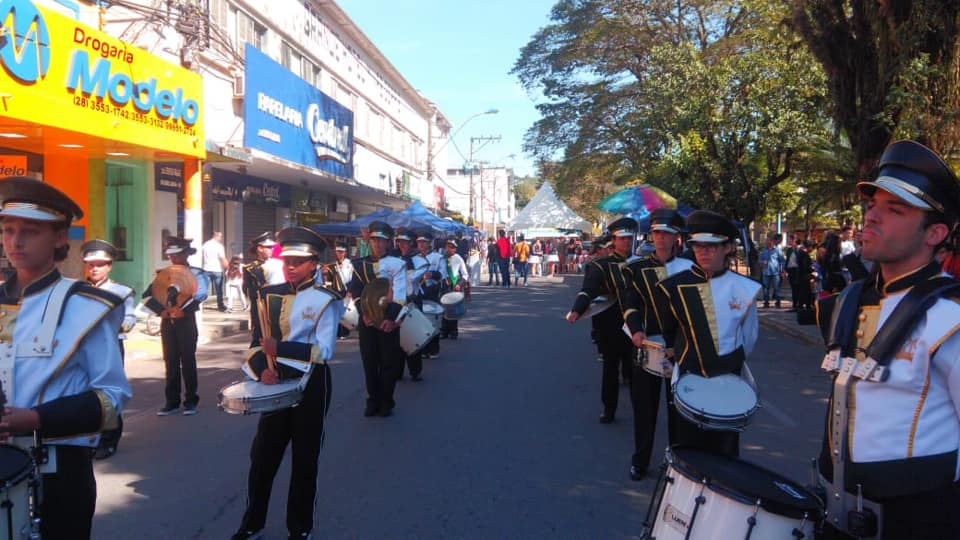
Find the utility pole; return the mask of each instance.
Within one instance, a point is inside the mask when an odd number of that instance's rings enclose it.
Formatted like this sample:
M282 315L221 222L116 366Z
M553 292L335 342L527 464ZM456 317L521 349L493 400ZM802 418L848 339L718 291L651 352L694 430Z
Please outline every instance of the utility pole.
M475 150L479 150L491 142L500 142L501 136L497 136L489 136L471 137L468 164L470 168L469 191L469 216L471 220L475 220L475 194L473 173L474 169L473 165L474 143L482 143ZM483 194L482 171L481 172L481 183L480 187L481 209L482 216L483 198Z

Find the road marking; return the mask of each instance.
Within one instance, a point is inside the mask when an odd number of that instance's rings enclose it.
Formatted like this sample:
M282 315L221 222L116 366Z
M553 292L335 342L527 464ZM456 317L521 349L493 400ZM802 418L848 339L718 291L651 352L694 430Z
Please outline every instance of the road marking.
M775 418L781 422L784 425L788 427L797 427L798 424L788 415L782 410L773 404L773 402L766 400L762 400L762 408L771 414Z

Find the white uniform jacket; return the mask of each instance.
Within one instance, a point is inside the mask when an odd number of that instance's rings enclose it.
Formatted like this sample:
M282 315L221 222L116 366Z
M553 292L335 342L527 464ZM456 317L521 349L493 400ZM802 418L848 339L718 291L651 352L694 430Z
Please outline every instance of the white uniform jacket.
M127 339L127 334L135 327L137 320L134 302L134 293L133 289L125 285L109 279L107 279L93 286L109 291L114 294L123 301L124 313L120 331L119 339Z
M124 316L122 301L113 294L83 282L64 278L55 269L23 288L21 298L13 297L15 276L0 286L0 374L9 405L22 408L35 408L40 415L41 435L46 443L95 447L100 431L117 427L117 416L132 395L122 364L117 336Z
M444 281L448 283L450 290L455 286L450 276L457 276L457 285L468 282L469 276L465 263L459 254L455 254L445 257L442 263L441 271Z

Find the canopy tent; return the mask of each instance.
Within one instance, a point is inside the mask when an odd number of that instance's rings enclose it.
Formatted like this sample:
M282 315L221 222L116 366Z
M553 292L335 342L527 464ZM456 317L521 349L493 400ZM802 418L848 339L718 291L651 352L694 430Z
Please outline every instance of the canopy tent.
M321 235L328 236L360 236L362 227L366 227L371 221L382 221L395 228L403 227L417 229L430 226L434 233L442 236L459 232L470 233L473 229L465 225L441 218L433 214L418 201L416 201L403 211L397 212L390 209L380 209L347 222L316 224L310 226L312 230Z
M453 220L441 218L431 212L419 201L415 201L407 208L399 213L400 214L416 221L422 222L427 224L433 228L435 233L449 234L459 232L466 234L472 233L473 229L465 224L454 222Z
M548 183L544 183L527 205L509 222L508 229L516 231L518 230L544 228L577 230L589 232L592 228L592 224L579 216L559 199L552 187Z

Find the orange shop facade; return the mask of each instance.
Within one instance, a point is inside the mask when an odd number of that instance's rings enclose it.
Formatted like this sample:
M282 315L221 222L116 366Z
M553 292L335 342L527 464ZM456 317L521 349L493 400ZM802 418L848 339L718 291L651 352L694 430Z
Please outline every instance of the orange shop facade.
M162 265L163 237L199 228L202 219L200 162L205 156L203 126L202 81L201 76L31 0L9 0L1 4L10 8L0 16L6 38L0 45L0 172L4 175L27 175L60 188L80 204L86 215L70 229L71 255L63 268L68 275L80 275L79 244L90 238L104 238L116 244L121 253L111 276L141 292L151 280L155 268Z

